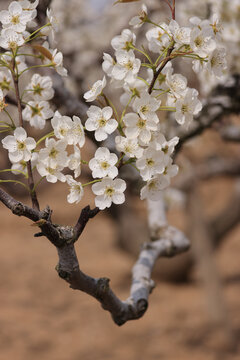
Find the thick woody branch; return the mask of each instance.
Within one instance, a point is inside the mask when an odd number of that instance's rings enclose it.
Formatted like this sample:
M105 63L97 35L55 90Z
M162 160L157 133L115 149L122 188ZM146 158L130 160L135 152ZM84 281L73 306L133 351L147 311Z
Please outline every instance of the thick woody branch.
M89 206L85 207L82 211L75 227L55 225L51 221L51 211L48 207L43 211L39 211L31 208L14 199L8 194L4 190L0 189L0 201L14 213L19 216L24 216L32 220L42 230L37 236L46 236L57 249L59 257L59 262L57 266L57 270L60 277L64 279L69 283L71 288L83 291L97 299L101 304L104 309L110 312L115 323L122 326L126 321L140 318L145 312L148 306L148 298L154 286L151 276L152 271L156 261L160 256L165 256L170 257L187 250L189 247L189 242L184 235L178 230L166 224L165 213L162 203L157 206L153 205L156 213L150 221L155 228L151 232L152 242L146 243L140 253L138 260L132 270L132 283L130 291L130 297L125 301L121 301L110 288L108 278L99 278L95 279L85 274L80 270L76 253L74 247L74 243L83 231L89 219L94 217L100 210L97 208L91 210ZM160 228L158 228L159 224L159 214L161 217Z
M71 288L85 292L98 300L104 309L110 312L115 323L119 326L130 320L138 319L143 316L148 306L148 298L155 284L151 279L151 274L156 260L161 256L169 257L185 251L189 248L189 242L181 232L171 227L167 227L162 233L161 237L156 241L145 244L133 269L132 274L132 284L130 292L130 297L125 301L121 301L110 288L108 278L93 278L85 274L80 270L76 253L73 244L58 248L59 262L56 268L60 277L64 279L69 283Z
M75 227L67 226L63 226L52 223L51 218L52 211L48 207L42 211L30 207L15 199L2 189L0 189L0 201L7 207L12 211L12 213L19 216L23 216L33 221L35 226L37 226L41 229L41 233L37 233L36 236L43 236L47 237L54 246L58 248L66 245L67 244L74 243L78 238L85 227L89 219L94 217L98 212L98 208L91 210L89 206L88 206L82 210L80 217Z

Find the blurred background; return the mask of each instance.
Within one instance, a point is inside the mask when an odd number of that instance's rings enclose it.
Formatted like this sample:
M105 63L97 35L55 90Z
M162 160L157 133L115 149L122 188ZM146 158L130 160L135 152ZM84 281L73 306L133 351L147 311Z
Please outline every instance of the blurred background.
M240 0L229 1L201 0L201 7L196 0L176 1L176 18L182 26L188 26L188 17L198 16L203 19L216 13L221 17L223 28L222 40L228 55L228 69L220 82L194 74L188 66L178 63L174 64L176 72L183 72L188 78L189 85L198 89L205 108L204 120L207 124L210 119L210 104L219 102L224 104L221 115L199 136L193 137L181 148L176 157L176 161L180 167L180 174L165 195L168 211L169 223L186 232L193 246L189 252L174 258L158 261L153 275L156 285L149 302L149 308L143 318L118 328L95 300L85 294L68 289L68 285L59 278L54 268L57 262L56 249L45 238L33 238L35 230L27 220L13 216L5 207L1 206L0 275L1 304L0 317L0 360L28 360L32 359L67 360L143 359L190 360L238 360L240 356L240 264L239 260L240 248L240 120L239 112L240 100L239 86L240 60ZM103 52L113 54L110 44L111 39L127 27L130 18L138 13L143 2L113 5L113 0L52 0L51 5L60 25L56 46L64 55L64 64L70 75L64 82L54 74L56 96L52 105L62 113L70 115L77 114L84 120L86 109L82 96L95 81L103 77L101 66ZM106 276L110 278L113 289L122 300L128 297L131 280L131 270L142 243L149 240L145 203L139 200L138 183L128 174L131 180L125 204L98 215L88 225L81 238L76 244L81 270L94 277ZM68 189L62 184L47 184L41 183L39 200L42 208L47 204L54 210L53 221L57 223L73 225L84 205L94 205L94 200L89 188L80 207L66 203ZM156 22L170 20L170 14L165 2L157 0L145 0L150 16ZM29 203L23 190L16 185L5 189L24 203ZM97 146L89 139L82 158L87 159L92 157ZM9 167L5 151L1 150L1 168ZM82 182L88 182L91 174L85 170L82 175ZM0 0L0 9L6 9L10 1ZM139 42L144 41L144 32L142 27L138 32ZM40 8L45 8L49 0L40 0ZM118 105L118 92L112 100Z

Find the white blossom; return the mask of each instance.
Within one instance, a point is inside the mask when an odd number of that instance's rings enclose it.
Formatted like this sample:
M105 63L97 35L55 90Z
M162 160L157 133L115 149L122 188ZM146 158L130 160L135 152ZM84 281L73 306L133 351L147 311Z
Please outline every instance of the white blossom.
M12 163L11 169L13 174L16 175L20 175L21 173L22 172L27 174L27 162L23 160L18 161L20 162ZM31 165L32 169L34 168L37 163L38 159L38 154L35 152L33 152L31 158Z
M83 126L80 118L76 116L73 116L73 121L70 117L66 116L62 116L58 111L56 111L53 118L51 120L51 124L54 130L54 132L55 136L59 139L63 139L68 145L76 145L78 144L80 148L84 146L85 140L85 135Z
M52 60L51 62L53 65L58 74L62 76L67 76L67 68L66 70L63 66L63 54L56 49L54 49L52 53Z
M74 180L72 176L70 175L66 175L66 180L70 188L70 193L67 197L68 204L69 203L79 203L82 198L84 194L84 191L81 183Z
M113 179L118 175L118 170L116 166L115 166L118 160L118 158L116 154L112 153L111 154L107 147L99 147L96 151L94 157L94 158L89 161L89 167L92 171L92 177L95 178L102 178L107 176Z
M164 162L164 153L160 150L161 151L156 151L156 150L152 148L149 148L145 149L142 157L136 161L136 165L139 170L140 170L140 174L145 182L151 179L154 175L163 173L166 164Z
M148 43L149 50L155 53L159 53L163 51L170 45L171 37L171 33L167 24L163 23L159 25L161 27L155 27L147 31L146 36Z
M50 39L54 42L55 32L58 32L59 28L59 24L58 20L54 14L52 9L47 9L46 13L47 17L46 23L47 21L48 25L49 26L44 27L41 31L42 36L43 35L50 36Z
M66 150L67 143L65 141L61 140L55 141L57 140L47 138L45 142L45 148L42 148L39 152L39 162L41 162L47 164L51 167L55 167L57 165L61 165L59 166L66 167L69 161L68 156Z
M169 72L167 72L166 77L166 84L169 88L171 92L175 97L179 98L187 87L187 78L180 74L173 74L173 75Z
M129 51L130 49L130 44L132 44L134 45L136 40L136 36L132 31L128 29L124 29L121 34L115 37L111 40L111 45L114 49L115 51L120 50L124 50Z
M227 66L226 55L226 49L224 48L216 48L209 57L207 64L207 69L214 74L217 78L221 78L223 74L223 71L226 70Z
M156 113L155 113L159 108L162 100L158 100L146 92L144 90L141 94L140 98L136 98L133 103L133 110L136 112L144 119L153 121L157 123L159 120Z
M122 50L118 50L116 53L116 58L117 62L112 71L112 77L117 80L133 81L137 74L138 74L141 64L141 63L140 59L135 58L134 52L132 50L126 51Z
M117 129L118 123L115 119L111 118L113 113L113 111L111 107L107 106L102 109L96 106L92 105L87 112L88 118L85 124L86 129L89 131L95 131L95 137L97 141L102 141L106 139L107 139L108 135L112 133Z
M102 68L105 73L110 77L112 76L112 71L114 66L116 62L115 61L112 57L112 56L106 53L104 53L103 58Z
M80 118L74 115L73 117L72 126L68 138L68 144L71 145L77 145L77 143L80 148L85 144L85 135L83 126Z
M155 137L154 137L149 145L156 149L157 150L162 150L164 154L165 155L170 156L173 152L175 148L179 141L179 137L176 136L171 139L168 142L165 137L162 133L157 133Z
M176 106L176 110L175 115L176 121L181 125L186 123L187 127L192 120L194 115L196 115L201 111L202 107L202 103L198 100L197 95L198 94L197 90L188 88L183 97L177 100L175 106Z
M156 131L157 131L158 127L158 122L141 118L138 114L134 113L128 113L123 117L123 121L126 126L124 130L125 135L129 138L139 138L139 140L144 144L148 144L151 139L151 132Z
M2 91L4 96L11 90L12 82L11 73L7 70L4 69L3 71L0 71L0 88Z
M48 76L42 76L38 74L34 74L31 79L31 80L30 84L26 87L26 89L34 100L39 101L44 100L48 100L52 99L54 95L54 91L52 87L53 83L52 84L52 79Z
M158 174L148 181L146 185L142 188L140 193L140 197L142 200L147 198L153 201L156 201L160 199L162 195L161 191L168 187L170 184L171 178L177 175L178 171L178 166L172 164L172 160L170 159L169 163L167 165L164 170L163 174Z
M170 25L169 23L169 28L172 34L173 34L174 40L176 42L175 47L178 47L184 45L188 45L190 42L190 37L191 29L187 27L180 27L178 23L174 20L171 20Z
M93 84L93 85L89 91L88 91L84 94L84 98L87 102L91 102L95 100L102 92L103 88L105 88L106 84L106 79L104 75L103 80L99 80Z
M57 163L50 164L47 162L43 162L39 161L36 166L39 173L42 177L46 177L46 179L48 182L55 183L59 180L59 181L64 182L66 181L66 176L61 172L64 168L64 166L60 165Z
M137 16L135 16L130 20L129 25L132 26L134 27L132 28L138 28L142 26L145 21L147 17L147 8L145 4L143 4L141 8L141 11L139 15Z
M134 78L133 80L126 83L127 82L124 83L123 88L125 92L120 96L120 101L122 105L126 106L129 102L131 97L135 95L136 96L141 96L141 93L148 90L148 87L146 83L140 79L136 79Z
M23 45L24 43L25 42L23 37L22 34L18 34L18 33L11 29L4 29L1 31L0 42L0 46L5 49L9 49L14 50L18 47Z
M76 146L74 146L74 153L69 156L69 159L68 166L70 170L74 170L74 177L76 178L80 176L81 172L81 156L80 149Z
M0 21L3 25L4 28L8 28L11 29L16 32L21 33L26 29L27 21L28 23L31 19L31 15L28 11L23 11L22 6L16 1L14 1L10 3L8 10L2 10L0 13Z
M133 157L139 158L141 157L143 153L143 149L139 146L138 141L137 139L131 139L121 136L116 136L115 139L116 148L119 152L123 152L126 155L131 158L135 158Z
M53 118L51 120L51 124L54 130L54 135L59 139L64 139L67 143L70 137L70 142L71 140L71 134L70 132L73 126L71 118L67 116L62 116L57 110L54 114Z
M201 57L205 57L209 55L216 47L216 43L214 39L212 38L210 30L206 28L203 28L203 30L201 30L197 27L192 29L190 37L190 45L192 49L195 53Z
M10 161L15 163L21 161L21 160L25 161L29 161L31 158L31 151L36 147L36 143L34 139L31 137L27 137L27 134L25 130L21 127L17 127L14 131L14 135L9 135L5 137L2 141L3 147L9 151L9 157Z
M162 190L166 188L169 184L168 179L160 174L158 175L157 175L147 182L147 184L142 188L140 192L140 196L141 200L148 199L154 201L158 201L162 196Z
M101 182L96 183L92 185L92 190L95 195L96 195L95 202L96 207L97 207L101 210L103 210L110 207L112 203L116 204L120 204L124 203L125 199L125 197L124 192L126 188L126 184L124 180L120 179L113 179L106 177L108 178L104 178Z
M23 119L30 122L30 125L38 129L43 129L46 123L46 119L48 119L52 117L53 116L53 112L50 108L49 102L45 101L39 101L41 102L33 101L29 101L22 113L23 115Z

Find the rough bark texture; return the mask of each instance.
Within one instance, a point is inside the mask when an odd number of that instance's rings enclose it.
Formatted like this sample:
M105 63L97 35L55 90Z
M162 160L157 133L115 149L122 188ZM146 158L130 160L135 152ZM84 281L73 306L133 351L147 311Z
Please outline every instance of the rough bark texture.
M117 325L121 325L129 320L138 319L144 314L148 306L148 298L154 286L151 276L153 268L157 259L161 256L166 257L170 257L187 250L189 247L189 242L183 233L167 224L165 214L164 205L162 199L156 204L150 202L149 205L154 212L153 217L149 219L150 232L152 241L145 244L132 271L132 283L129 297L126 301L122 301L114 294L109 285L110 280L107 278L93 278L83 273L80 269L77 256L75 251L74 244L83 231L89 219L94 217L99 211L98 207L92 210L88 206L83 209L75 226L62 226L52 223L51 218L52 213L49 207L42 211L31 208L14 199L2 189L0 189L0 199L4 205L10 209L15 215L24 216L35 222L35 225L41 229L40 233L35 234L35 236L46 236L57 249L59 258L59 261L56 269L60 277L69 283L71 288L85 292L98 300L104 309L110 312L113 319Z

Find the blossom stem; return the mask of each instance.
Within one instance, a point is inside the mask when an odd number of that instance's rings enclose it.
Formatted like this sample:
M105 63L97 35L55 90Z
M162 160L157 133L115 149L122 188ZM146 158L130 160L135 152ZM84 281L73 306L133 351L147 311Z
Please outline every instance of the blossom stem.
M22 185L29 193L30 191L30 190L28 186L22 182L21 181L13 180L4 180L0 179L0 183L10 183L8 182L12 183L16 183Z
M124 153L120 153L120 155L119 159L116 164L116 167L119 168L120 168L123 162L122 161L125 155Z
M176 112L176 108L174 107L163 106L158 109L160 111L171 111Z
M16 98L17 102L17 106L19 115L19 125L20 127L24 128L22 113L22 104L19 91L19 76L20 76L17 71L16 61L16 57L17 55L15 52L15 55L13 59L13 65L12 76L14 84ZM30 159L27 163L28 181L32 203L33 208L38 210L40 209L38 199L37 200L37 195L34 189L34 182L31 164L31 160ZM16 73L15 71L16 68Z
M54 132L51 132L47 134L41 138L37 141L36 146L37 146L43 141L47 138L54 136Z
M29 67L25 69L21 72L20 71L19 77L25 72L31 69L36 68L51 67L54 65L51 63L49 64L35 65Z
M167 52L167 56L161 61L161 64L159 68L155 73L154 75L151 83L148 90L149 94L151 94L153 90L155 83L159 75L168 62L173 58L170 56L173 50L174 46L172 43Z
M33 36L38 34L42 29L48 26L51 26L51 23L50 22L44 25L38 29L36 30L32 33L26 38L25 43L26 43L34 39L34 38Z
M81 164L88 165L88 161L82 160L81 159Z
M142 50L137 48L131 44L130 47L131 48L134 50L139 52L145 56L148 60L151 65L152 63L152 61L150 57L146 52Z
M128 107L130 104L132 100L135 96L136 95L132 95L129 100L122 113L121 116L119 123L119 125L121 128L122 130L122 126L123 118L126 112Z
M112 107L114 113L116 117L116 119L119 123L119 116L117 111L114 105L107 97L103 92L102 95L103 96L105 101L108 106Z
M14 172L12 171L17 172L21 174L24 175L25 178L28 178L28 174L20 170L16 169L2 169L4 170L0 170L0 174L2 172Z
M95 183L98 182L102 181L102 179L97 179L95 180L94 180L90 182L83 184L82 183L82 187L84 187Z
M6 109L3 109L3 110L7 115L11 121L13 129L14 128L15 130L16 126L15 124L14 121L9 113Z
M37 187L42 181L46 176L44 176L40 178L34 186L33 191L35 191Z

